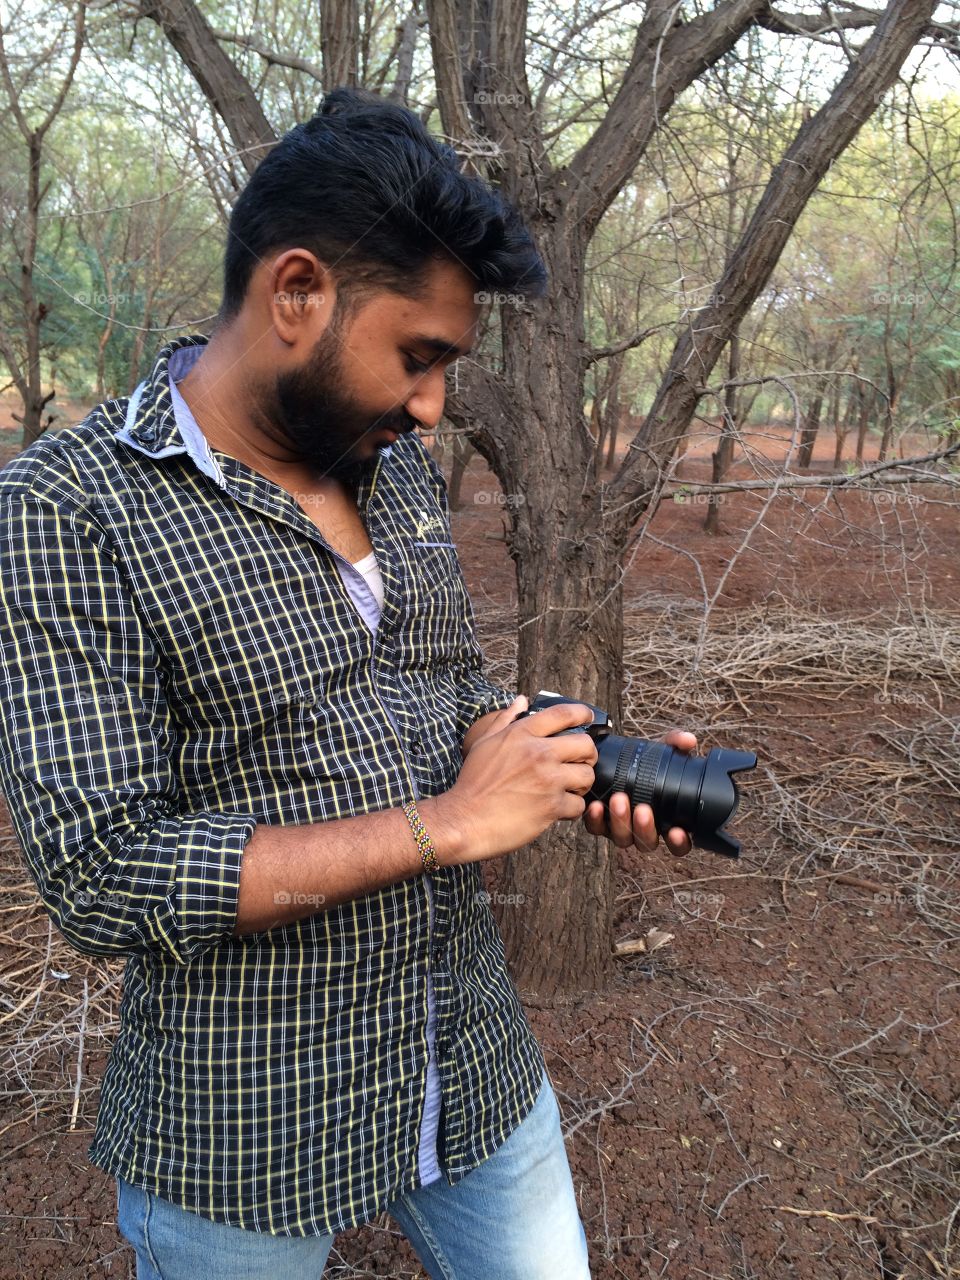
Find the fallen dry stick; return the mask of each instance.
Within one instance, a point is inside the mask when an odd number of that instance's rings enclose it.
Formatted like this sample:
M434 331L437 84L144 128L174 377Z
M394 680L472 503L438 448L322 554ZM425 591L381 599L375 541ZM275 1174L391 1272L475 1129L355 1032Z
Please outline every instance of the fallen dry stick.
M806 1210L788 1206L777 1206L777 1211L790 1213L802 1217L820 1217L836 1221L851 1220L856 1220L869 1224L876 1223L880 1220L874 1217L853 1212L847 1213L837 1213L825 1210Z

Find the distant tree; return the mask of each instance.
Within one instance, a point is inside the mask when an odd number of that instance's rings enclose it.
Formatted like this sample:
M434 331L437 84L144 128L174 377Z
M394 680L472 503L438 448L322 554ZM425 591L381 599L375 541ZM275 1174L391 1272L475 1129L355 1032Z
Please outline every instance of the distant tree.
M50 423L43 421L43 412L56 390L44 391L42 365L42 327L55 303L46 296L50 291L38 288L36 277L41 209L51 183L43 167L45 139L64 104L78 66L85 38L85 3L81 0L73 10L64 14L59 24L45 14L42 20L20 14L22 28L15 33L19 41L30 28L34 47L9 50L6 33L0 25L0 78L9 114L26 154L23 202L10 191L4 191L3 230L10 256L0 291L0 351L23 403L22 414L14 417L22 423L24 447L38 438Z

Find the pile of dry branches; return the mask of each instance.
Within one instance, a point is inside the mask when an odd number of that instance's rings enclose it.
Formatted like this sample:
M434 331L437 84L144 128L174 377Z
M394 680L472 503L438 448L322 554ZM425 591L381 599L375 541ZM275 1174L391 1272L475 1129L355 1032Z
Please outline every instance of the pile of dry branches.
M859 879L876 893L906 895L928 923L956 936L960 929L955 898L958 804L960 793L960 613L920 610L908 615L841 618L805 613L785 603L712 611L707 619L695 601L660 597L629 604L625 612L625 682L623 731L653 738L674 725L696 729L703 749L721 744L758 751L759 770L745 781L752 861L796 878L839 874ZM508 623L479 614L490 675L509 686L515 679L515 643Z
M0 1077L3 1081L4 1120L0 1128L8 1155L44 1133L44 1126L35 1127L37 1117L44 1114L63 1115L65 1100L70 1109L70 1128L90 1126L99 1077L87 1075L86 1060L91 1052L108 1047L117 1030L122 962L86 958L71 948L54 928L25 869L17 839L8 834L0 842ZM33 1135L21 1143L17 1137L33 1128Z

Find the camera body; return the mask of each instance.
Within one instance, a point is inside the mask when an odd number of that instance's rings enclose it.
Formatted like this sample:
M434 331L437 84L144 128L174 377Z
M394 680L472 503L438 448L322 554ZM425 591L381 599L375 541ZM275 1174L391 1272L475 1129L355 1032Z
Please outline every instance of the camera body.
M573 699L548 691L540 691L520 718L537 713L557 703L582 703L594 711L592 722L559 732L564 733L586 732L594 739L598 752L594 784L584 799L588 802L599 800L606 805L614 792L623 791L630 797L631 809L642 802L651 805L658 832L663 835L675 826L689 832L693 845L727 857L739 857L741 845L737 839L722 829L738 809L740 794L732 774L756 768L756 754L716 747L705 756L690 756L663 743L614 735L607 712L581 699Z

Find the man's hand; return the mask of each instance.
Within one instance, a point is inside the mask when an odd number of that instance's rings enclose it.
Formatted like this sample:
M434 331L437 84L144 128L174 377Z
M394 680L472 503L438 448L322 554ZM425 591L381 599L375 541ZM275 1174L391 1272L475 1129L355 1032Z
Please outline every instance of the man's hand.
M473 740L454 787L423 802L431 812L423 817L429 831L432 820L445 829L456 862L480 861L513 852L536 839L554 822L579 820L587 809L584 798L594 781L598 750L589 734L563 732L592 722L593 712L587 704L557 703L520 722L516 717L527 705L523 697L496 714L492 730Z
M649 853L657 848L659 841L652 808L647 804L636 805L631 819L629 797L623 792L616 792L608 798L609 819L605 818L603 801L594 801L588 805L583 817L584 823L591 835L608 837L620 848L635 847ZM692 733L675 729L666 733L661 741L690 755L697 750L697 739ZM678 826L669 830L665 838L666 846L678 857L688 853L692 846L690 835Z
M469 750L482 738L488 734L495 731L494 722L502 715L501 711L495 710L480 717L470 726L465 735L462 747L462 757L466 760ZM528 709L528 701L524 695L519 695L509 710L513 710L516 716Z

